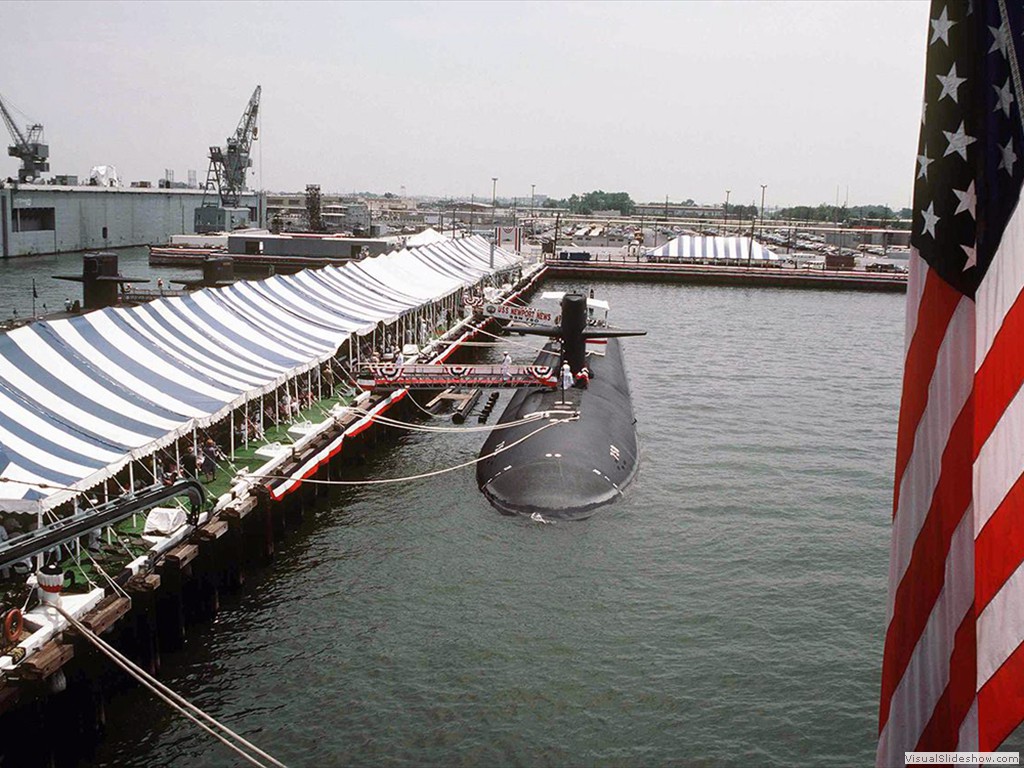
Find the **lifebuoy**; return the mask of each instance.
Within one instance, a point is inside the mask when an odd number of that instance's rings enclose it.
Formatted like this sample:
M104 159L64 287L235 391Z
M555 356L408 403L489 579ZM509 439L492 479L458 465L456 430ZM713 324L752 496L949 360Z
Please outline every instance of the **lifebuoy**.
M3 627L4 641L9 644L16 642L20 636L23 629L24 623L23 617L21 611L17 608L12 608L5 615Z

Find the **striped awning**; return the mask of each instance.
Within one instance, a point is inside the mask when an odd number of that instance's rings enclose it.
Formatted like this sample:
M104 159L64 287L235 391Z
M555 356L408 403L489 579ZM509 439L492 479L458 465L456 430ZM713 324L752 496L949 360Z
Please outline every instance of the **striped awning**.
M164 298L131 308L108 308L65 319L35 322L0 336L0 510L48 509L108 478L132 460L145 457L182 436L220 421L233 409L330 359L352 334L366 335L380 322L390 323L410 310L441 299L494 273L520 264L517 255L495 248L492 270L490 246L483 238L475 237L405 249L351 263Z
M777 261L779 257L752 238L735 236L728 237L714 236L684 235L648 252L648 258L655 260L660 259L739 262L752 261Z

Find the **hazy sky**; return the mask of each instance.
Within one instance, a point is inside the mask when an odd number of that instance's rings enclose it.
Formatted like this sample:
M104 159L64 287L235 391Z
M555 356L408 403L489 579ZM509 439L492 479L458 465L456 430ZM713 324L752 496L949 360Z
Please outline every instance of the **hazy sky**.
M853 2L691 2L668 3L174 3L0 2L0 93L45 126L53 172L86 176L93 165L113 164L125 181L160 178L168 167L183 181L189 168L205 178L207 149L232 133L256 84L263 85L261 139L255 144L251 186L290 191L318 182L325 191L363 191L489 197L495 175L499 197L542 193L558 197L590 190L627 191L638 201L694 199L709 203L758 201L766 183L768 205L830 202L883 203L896 208L910 205L928 29L928 3L915 1ZM0 155L0 176L16 175L18 162Z

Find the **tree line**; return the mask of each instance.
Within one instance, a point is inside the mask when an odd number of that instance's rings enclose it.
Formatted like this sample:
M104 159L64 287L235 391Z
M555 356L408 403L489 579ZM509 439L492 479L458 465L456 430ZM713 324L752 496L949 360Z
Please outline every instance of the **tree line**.
M803 205L778 208L765 212L765 219L793 220L825 223L829 222L856 225L862 223L890 223L895 227L900 220L911 219L912 211L908 208L895 210L885 205L836 206L828 203L822 203L816 206ZM601 189L581 194L575 193L564 199L548 198L541 207L567 209L573 214L590 215L597 211L614 210L625 216L635 213L636 204L627 192L606 192ZM756 219L761 213L758 205L729 204L728 210L723 202L718 206L724 215L737 219ZM698 206L691 198L682 202L683 206ZM679 206L674 201L668 205Z

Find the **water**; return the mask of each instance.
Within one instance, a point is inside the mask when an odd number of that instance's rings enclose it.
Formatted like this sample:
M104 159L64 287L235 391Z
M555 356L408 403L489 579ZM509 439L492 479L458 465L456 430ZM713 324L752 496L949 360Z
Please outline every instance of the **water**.
M883 631L893 464L903 337L902 295L619 284L607 284L596 290L611 301L615 324L648 327L649 336L624 342L642 443L641 472L623 500L582 523L544 525L497 515L477 492L472 469L395 487L346 490L281 546L275 566L251 578L244 593L227 601L215 623L192 629L184 652L164 657L163 678L173 687L292 766L364 765L865 765L873 762ZM228 751L139 690L123 695L108 711L110 732L91 764L99 766L221 766L238 764ZM481 434L410 435L377 454L366 477L407 475L472 459L484 440ZM513 346L515 363L533 361L529 349Z
M6 259L0 259L0 321L5 321L14 316L22 318L31 316L33 309L33 279L38 296L35 301L35 313L40 314L63 311L66 299L82 300L81 284L53 279L54 275L78 276L82 274L82 251L66 253ZM158 279L162 279L168 288L179 288L169 282L178 279L195 279L201 276L201 270L172 267L149 267L147 246L117 249L119 269L122 275L135 279L136 285L156 291Z

